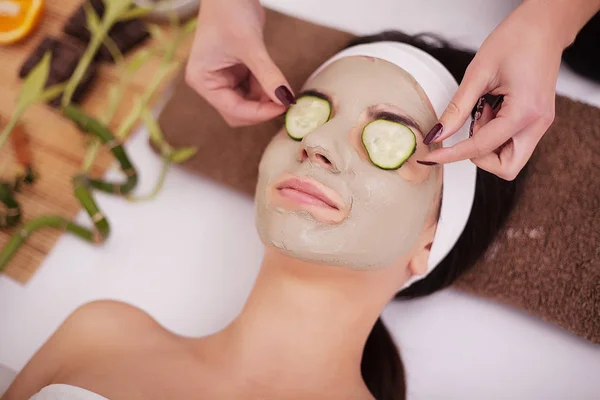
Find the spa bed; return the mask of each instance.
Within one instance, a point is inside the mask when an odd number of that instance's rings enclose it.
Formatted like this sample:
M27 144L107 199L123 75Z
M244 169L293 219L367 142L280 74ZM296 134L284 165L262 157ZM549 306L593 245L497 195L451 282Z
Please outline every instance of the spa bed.
M106 298L126 301L145 310L168 328L183 335L202 335L215 331L229 322L241 308L258 270L262 249L255 231L252 201L212 182L179 170L172 170L161 195L153 202L133 205L99 194L100 202L113 224L113 235L103 248L94 248L67 235L63 236L30 282L24 287L0 274L0 364L17 372L71 311L85 302ZM452 290L446 290L421 300L389 304L383 316L398 343L407 371L409 399L558 399L590 400L600 398L600 347L522 312ZM449 39L473 48L478 47L490 31L519 3L515 0L499 2L491 0L430 0L426 1L392 0L362 1L264 0L263 4L276 10L359 34L394 28L410 33L425 31L440 33ZM128 146L142 173L141 191L149 191L160 169L160 160L149 150L145 132L138 132ZM558 83L559 93L600 107L600 86L580 78L563 68ZM12 375L0 369L0 394ZM477 8L477 19L469 10ZM228 250L235 243L236 252ZM88 223L82 214L79 221Z

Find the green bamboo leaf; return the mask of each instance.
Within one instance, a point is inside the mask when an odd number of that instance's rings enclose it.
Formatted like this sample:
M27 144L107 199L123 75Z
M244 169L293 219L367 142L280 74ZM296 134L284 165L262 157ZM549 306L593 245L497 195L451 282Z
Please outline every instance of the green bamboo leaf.
M171 162L176 163L182 163L192 158L197 152L197 148L193 147L186 147L174 151L170 157Z
M163 31L160 27L155 24L147 24L147 28L153 38L161 42L165 40L167 38L166 37Z
M197 18L194 18L192 19L183 25L182 30L182 31L184 34L188 34L194 32L197 27Z
M132 5L132 0L104 0L105 8L105 20L114 22L121 16L128 12Z
M135 125L139 118L142 111L142 102L140 98L136 98L134 106L130 113L127 116L120 125L116 135L117 138L120 139L124 138L131 128Z
M150 138L156 145L160 145L164 140L162 130L159 125L157 121L152 114L147 108L144 108L141 114L141 118L148 130Z
M44 90L40 97L40 101L47 102L52 100L62 93L65 89L67 84L65 83L56 84Z
M24 80L18 97L16 106L18 110L23 110L37 101L42 94L49 74L51 63L51 54L48 50L44 55L41 60L31 71Z
M168 63L162 64L159 68L157 72L157 79L161 81L164 79L181 65L180 61L176 60Z
M91 4L87 0L83 4L84 11L86 16L87 27L93 35L99 35L101 28L101 23L99 18Z
M112 57L118 65L120 69L121 68L122 68L124 57L123 53L120 50L118 46L114 41L109 35L105 35L103 39L103 43L110 53Z
M124 21L132 19L141 18L151 13L154 10L151 8L139 7L135 7L120 14L118 20L120 21Z
M120 90L117 84L114 84L109 86L108 93L108 107L109 109L116 108L118 105L120 94Z
M148 49L143 49L138 51L127 65L126 72L129 76L133 74L143 66L144 66L147 61L153 56L153 52Z
M119 105L121 98L122 92L117 84L109 85L108 92L108 105L106 109L106 112L101 122L108 125L114 116Z

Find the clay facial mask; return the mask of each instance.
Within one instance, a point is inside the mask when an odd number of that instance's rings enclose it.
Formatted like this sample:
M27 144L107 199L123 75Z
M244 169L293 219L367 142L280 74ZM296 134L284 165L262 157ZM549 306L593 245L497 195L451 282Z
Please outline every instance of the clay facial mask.
M330 104L330 115L298 131L302 137L293 137L283 128L266 149L260 164L256 198L257 229L261 239L268 246L275 246L290 256L306 261L358 269L379 268L394 264L413 248L435 206L434 201L441 188L438 169L418 165L416 160L430 150L422 143L423 136L436 122L436 117L426 96L415 80L401 68L384 60L364 57L347 57L333 62L305 84L303 91L309 96L322 99ZM374 121L398 123L414 132L417 152L405 160L398 169L384 169L374 163L363 141L363 130ZM315 108L327 109L323 103L315 102Z

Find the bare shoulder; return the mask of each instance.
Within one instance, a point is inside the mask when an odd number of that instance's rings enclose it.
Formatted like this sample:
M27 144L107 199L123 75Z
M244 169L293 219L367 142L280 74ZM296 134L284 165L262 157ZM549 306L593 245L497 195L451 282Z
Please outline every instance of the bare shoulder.
M148 348L159 336L166 338L167 332L155 320L142 310L128 304L115 301L95 301L81 306L71 313L61 325L41 347L19 374L5 395L1 400L7 400L28 398L45 386L53 382L53 380L64 368L94 359L98 356L122 353L124 349L131 350Z
M141 330L145 331L163 328L151 316L139 308L123 302L108 300L101 300L84 304L75 310L65 321L61 327L64 335L72 336L76 340L82 340L86 337L93 338L100 336L107 339L115 336L119 337L125 334L128 336L134 335Z

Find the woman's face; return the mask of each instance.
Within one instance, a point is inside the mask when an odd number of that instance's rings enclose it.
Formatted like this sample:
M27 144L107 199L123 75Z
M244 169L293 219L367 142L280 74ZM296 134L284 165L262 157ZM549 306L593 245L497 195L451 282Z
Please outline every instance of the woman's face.
M303 92L327 99L331 106L331 118L298 141L292 139L283 128L267 147L260 164L256 198L257 229L263 244L274 246L290 256L305 261L358 269L386 267L408 257L418 242L425 225L437 211L441 186L441 168L424 166L416 163L431 150L423 143L423 136L437 121L426 95L410 75L400 68L383 60L364 57L346 57L332 63L304 85ZM373 163L361 139L362 131L368 123L381 119L404 124L412 130L416 139L416 152L397 170L383 170Z

